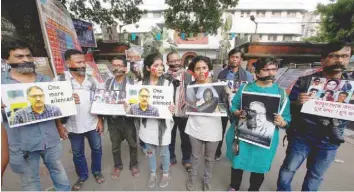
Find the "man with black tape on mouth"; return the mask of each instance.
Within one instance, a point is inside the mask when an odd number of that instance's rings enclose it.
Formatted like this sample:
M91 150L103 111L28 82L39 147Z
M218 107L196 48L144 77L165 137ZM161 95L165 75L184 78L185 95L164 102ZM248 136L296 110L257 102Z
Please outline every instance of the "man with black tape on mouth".
M131 171L133 177L138 177L140 174L138 163L138 156L137 151L138 151L136 135L136 129L134 123L134 118L130 117L122 116L106 116L108 127L110 134L110 139L112 143L112 149L114 164L111 174L111 179L118 179L123 169L123 164L121 156L121 143L125 140L128 142L130 154L130 159L129 168ZM127 75L127 62L125 57L114 57L111 62L112 67L111 68L114 77L106 81L105 86L105 91L119 91L118 98L118 103L121 104L125 100L126 94L126 85L134 85L134 78Z
M93 97L96 89L100 89L101 85L99 82L90 75L86 74L86 66L84 53L75 49L71 49L66 51L64 55L66 64L69 72L59 76L60 80L65 80L70 82L72 86L74 94L73 93L77 109L77 115L69 117L65 126L68 132L68 136L72 147L74 165L79 178L72 186L72 190L76 191L81 189L84 183L89 178L89 171L87 165L85 154L85 149L83 144L86 136L90 144L91 152L91 170L96 181L99 185L105 181L101 171L102 152L101 135L103 132L103 120L101 116L90 113L91 108L91 104L94 99Z
M56 191L70 191L70 183L61 160L62 150L62 146L60 141L60 137L58 133L63 127L59 119L55 120L50 120L33 124L26 125L14 128L9 127L7 118L3 116L4 124L8 137L9 153L10 159L9 164L14 173L18 174L21 179L21 189L24 191L39 191L43 190L40 181L39 169L40 163L39 159L42 157L47 168L50 173L54 187ZM1 56L11 68L10 70L2 72L1 77L1 84L17 84L13 86L25 83L51 82L53 80L48 76L35 72L35 66L31 49L25 42L19 40L7 41L1 40ZM3 115L4 114L3 110L6 106L2 104L1 106Z

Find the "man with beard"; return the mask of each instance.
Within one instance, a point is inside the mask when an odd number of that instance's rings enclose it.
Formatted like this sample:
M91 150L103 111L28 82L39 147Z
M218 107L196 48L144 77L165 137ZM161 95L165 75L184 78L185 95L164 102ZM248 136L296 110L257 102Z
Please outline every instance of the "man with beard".
M74 116L70 116L67 121L66 124L67 131L69 132L68 136L71 143L74 165L79 178L71 189L76 191L81 189L84 183L88 178L89 173L85 156L85 137L87 138L91 149L91 170L97 183L100 184L104 182L104 178L101 172L102 149L101 140L101 134L103 131L103 121L102 117L90 113L91 103L96 88L99 89L101 85L91 76L86 74L86 66L84 54L80 51L75 49L71 49L66 51L64 55L66 64L69 70L70 71L60 76L60 80L64 79L71 82L74 94L73 93L78 113ZM66 138L66 133L62 133L62 138Z
M250 83L254 81L254 76L248 71L244 70L241 66L244 57L244 53L238 48L233 48L228 54L228 67L222 70L219 74L217 78L219 80L232 80L238 82L245 81ZM233 116L230 114L226 117L222 117L222 129L223 127L222 141L220 141L216 152L215 157L216 160L220 160L221 154L221 150L227 125L229 118ZM224 95L222 100L228 105L225 106L229 109L230 108L229 103L229 98L231 94L227 94L229 95ZM233 121L232 118L231 121Z
M113 155L114 165L111 175L112 179L118 179L123 168L123 164L121 156L121 144L124 139L128 142L130 154L130 160L129 167L132 173L132 177L138 177L140 174L138 163L137 144L136 131L134 123L134 118L123 116L106 116L107 118L108 128L110 133L110 137L112 144L112 151ZM105 85L105 89L110 91L112 90L119 91L118 100L122 100L125 99L126 93L126 85L134 85L134 79L130 78L126 75L127 71L127 60L123 57L114 57L111 62L112 66L112 70L114 77L108 80Z
M307 157L307 172L302 187L302 191L317 191L323 179L324 174L333 162L340 144L344 142L343 133L348 121L300 113L302 105L310 99L309 94L306 92L313 76L322 78L352 80L347 74L343 72L349 64L349 59L351 55L351 47L342 43L330 43L325 45L323 50L321 59L322 71L306 76L299 78L292 89L290 96L292 103L291 107L293 120L287 132L289 142L286 156L279 172L279 176L277 186L277 190L282 191L291 191L291 184L294 174Z
M13 125L21 124L34 121L43 119L47 119L53 117L61 116L62 114L59 107L53 105L45 104L45 97L44 92L42 88L38 86L33 86L27 89L27 98L31 105L31 106L21 109L20 109L16 111L14 117L14 121L10 123Z
M40 157L42 157L44 163L49 171L51 177L56 191L70 191L70 184L63 165L61 161L62 151L62 147L58 132L62 132L64 128L59 120L50 120L34 124L26 125L15 128L9 128L8 123L6 118L4 118L4 123L8 136L10 161L9 163L12 171L20 175L21 181L21 186L23 191L39 191L43 190L40 183L39 169L40 165ZM11 67L11 69L2 73L1 78L1 84L31 83L38 82L50 82L51 78L35 72L35 65L33 62L33 57L29 46L21 41L17 40L5 43L7 42L2 41L2 50L1 55ZM2 104L2 108L7 107Z
M174 124L171 135L171 142L169 146L170 156L170 164L173 165L177 163L175 151L175 147L177 128L178 128L180 134L182 155L182 163L188 172L191 170L191 162L190 158L191 154L191 146L189 136L185 133L185 129L188 118L185 113L186 108L185 107L185 90L186 86L192 81L192 77L190 73L186 72L181 61L179 53L175 51L171 51L173 52L168 53L166 57L167 61L167 65L169 66L167 73L165 75L168 77L178 81L179 85L174 86L175 91L174 92L174 101L176 106L175 111L175 115L173 116Z

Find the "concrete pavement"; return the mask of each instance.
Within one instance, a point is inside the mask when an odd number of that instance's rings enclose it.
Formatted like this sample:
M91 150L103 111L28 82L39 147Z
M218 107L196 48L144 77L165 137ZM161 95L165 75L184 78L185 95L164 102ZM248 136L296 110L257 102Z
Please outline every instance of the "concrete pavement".
M103 191L119 190L130 191L150 190L159 191L186 191L185 183L188 175L181 163L180 139L177 136L176 153L179 163L171 167L171 178L169 186L163 189L156 187L152 189L147 188L146 184L149 172L147 159L140 149L139 159L141 174L139 178L133 178L129 169L129 151L128 144L124 141L122 145L122 156L125 167L118 180L111 180L110 175L113 166L113 162L111 148L111 143L107 132L103 137L103 154L102 171L106 179L105 183L100 185L96 183L91 174L82 190ZM337 154L337 159L345 161L342 163L338 163L334 162L326 174L320 190L329 191L350 191L354 190L353 180L354 176L354 167L352 163L354 162L354 132L346 132L346 138L347 142L340 147ZM212 189L219 191L227 191L230 180L230 165L223 152L221 160L216 162L214 166L212 181ZM266 174L261 190L270 191L276 190L276 183L279 169L285 156L285 148L281 141L270 172ZM70 153L70 142L67 140L63 142L63 162L69 178L72 183L76 181L77 178L72 160L72 153ZM14 174L8 166L4 176L4 183L2 187L3 191L21 190L20 179L18 175ZM293 190L301 190L301 185L306 171L305 166L305 162L298 171L295 176L292 184ZM41 182L43 190L52 187L52 181L44 165L41 162ZM249 186L249 173L244 173L241 190L247 190ZM90 149L86 141L86 156L90 166ZM200 166L199 175L200 173L200 182L196 190L201 190L201 186L203 167ZM281 131L281 140L285 132ZM160 169L157 176L161 175ZM223 145L223 151L225 151L225 145Z

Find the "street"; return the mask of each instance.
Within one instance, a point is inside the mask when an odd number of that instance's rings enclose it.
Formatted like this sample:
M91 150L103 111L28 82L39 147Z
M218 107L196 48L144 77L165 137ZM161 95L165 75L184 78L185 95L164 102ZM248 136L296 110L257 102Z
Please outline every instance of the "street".
M145 190L174 191L186 191L185 183L187 179L187 173L183 167L180 160L181 156L179 134L177 134L176 154L178 158L178 163L171 167L171 179L168 187L163 189L156 187L152 189L147 188L146 184L148 177L148 161L139 149L139 155L141 175L137 178L133 178L129 169L129 151L128 144L124 141L122 145L124 169L118 180L111 180L110 175L113 166L113 162L111 148L111 143L107 132L103 137L103 153L102 172L106 179L105 183L98 185L91 175L84 185L81 191L106 191L113 190L136 191ZM320 190L327 191L350 191L354 190L353 184L354 172L354 166L349 163L354 162L354 133L348 130L346 133L346 143L342 145L338 151L336 159L345 162L334 162L326 174ZM223 191L227 191L229 187L230 177L230 165L223 153L221 160L215 163L212 178L212 190ZM284 158L286 148L282 146L282 142L280 140L277 153L270 172L266 174L261 190L268 191L272 191L276 190L276 183L279 169ZM63 162L70 180L73 184L77 179L72 159L72 153L70 153L70 142L67 140L63 142ZM4 191L21 191L21 185L19 176L13 173L9 165L4 175L4 183L2 189ZM301 190L301 185L306 171L305 167L306 163L303 164L296 174L292 184L293 190ZM41 172L41 182L43 190L48 189L52 187L52 181L44 165L41 162L40 174ZM242 185L240 190L247 190L249 186L249 173L244 173ZM86 141L86 157L90 166L90 149ZM200 173L200 182L197 186L197 190L201 190L201 186L203 167L200 166L199 175ZM280 139L282 140L284 133L282 130ZM158 179L162 171L158 170ZM225 151L225 145L223 145L223 151Z

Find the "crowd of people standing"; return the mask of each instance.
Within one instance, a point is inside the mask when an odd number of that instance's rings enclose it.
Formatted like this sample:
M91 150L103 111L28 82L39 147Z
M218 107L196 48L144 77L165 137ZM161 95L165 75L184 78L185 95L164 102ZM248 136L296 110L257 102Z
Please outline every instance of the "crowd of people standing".
M204 191L212 190L211 183L214 163L222 156L222 148L225 134L226 156L231 162L230 172L231 176L229 191L236 191L240 189L243 171L251 172L249 190L258 191L262 185L267 172L269 172L277 150L280 129L285 129L289 143L287 147L286 156L279 171L278 181L274 184L279 191L291 191L292 178L300 166L307 158L307 171L301 190L314 191L319 189L325 173L334 160L337 150L343 141L343 131L348 121L300 113L302 105L311 98L311 93L307 93L312 77L336 79L353 80L353 76L349 76L343 71L348 66L352 48L345 44L337 43L324 46L321 60L322 70L313 74L301 77L296 82L289 96L274 81L279 65L277 60L270 58L261 58L251 66L252 73L240 67L245 54L236 47L228 53L228 64L217 76L217 81L233 80L246 83L241 86L233 98L226 117L209 117L197 115L186 115L185 93L188 85L214 83L209 74L213 68L210 59L204 56L197 56L192 60L187 69L183 66L178 52L171 52L166 56L167 72L160 53L153 53L144 58L143 75L138 82L130 76L127 76L128 64L125 57L116 57L111 60L113 77L102 84L86 73L85 56L81 51L72 49L65 52L65 61L68 71L57 77L54 81L70 81L73 89L73 95L78 113L67 118L46 121L9 129L6 117L2 120L8 136L9 164L12 171L20 175L22 191L32 190L41 191L39 168L41 158L48 169L56 191L80 190L90 175L85 154L85 138L87 139L91 150L91 172L97 183L102 184L105 180L102 170L102 144L101 135L104 130L104 121L107 122L112 148L114 166L109 176L113 179L118 179L123 169L121 150L122 141L126 140L129 146L130 161L129 168L133 177L140 177L139 161L145 161L137 158L139 145L145 148L150 175L146 180L147 188L155 188L158 179L158 187L165 188L171 181L169 166L178 163L175 151L176 133L178 128L180 134L182 155L181 162L189 174L189 178L173 178L177 179L185 179L187 190L195 190L199 173L200 159L205 156L202 186ZM138 118L119 116L95 115L90 113L90 107L93 99L92 94L98 88L125 92L127 85L143 85L170 86L174 87L174 104L168 107L174 119ZM272 123L276 126L270 149L266 149L253 144L235 139L239 120L245 118L245 114L241 107L241 98L244 91L258 93L278 94L281 98L281 103ZM12 68L2 73L1 84L31 83L52 81L49 77L36 72L30 46L20 40L2 44L2 57ZM75 168L78 178L75 182L70 183L61 160L62 154L61 138L70 140ZM157 169L160 165L163 174L157 177ZM159 151L161 164L157 164L157 151ZM228 103L228 95L224 95L225 103ZM143 108L144 112L150 109L148 105ZM3 109L7 103L2 103ZM125 103L125 109L130 107ZM2 165L2 171L7 167Z

